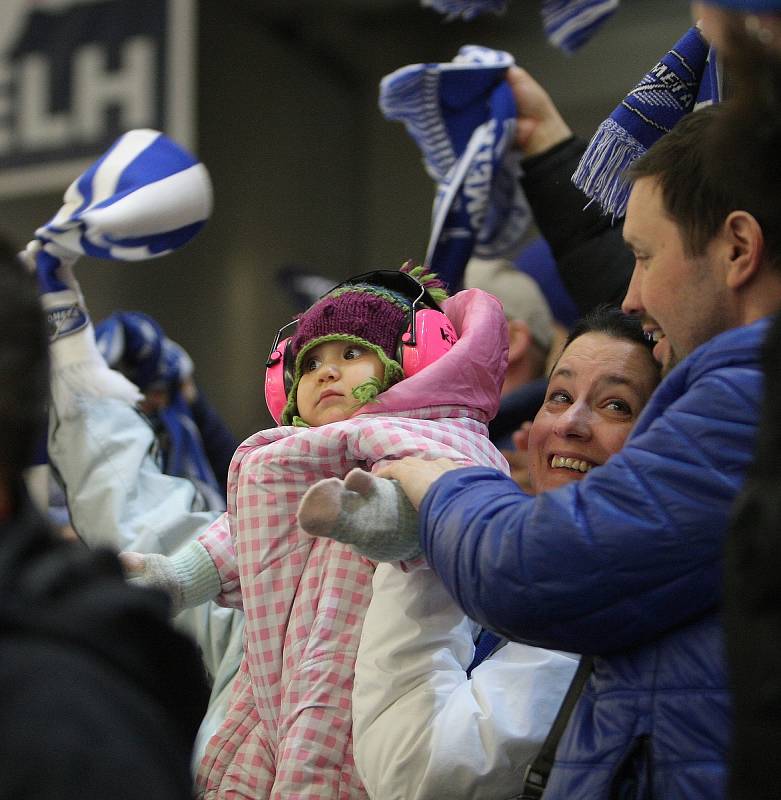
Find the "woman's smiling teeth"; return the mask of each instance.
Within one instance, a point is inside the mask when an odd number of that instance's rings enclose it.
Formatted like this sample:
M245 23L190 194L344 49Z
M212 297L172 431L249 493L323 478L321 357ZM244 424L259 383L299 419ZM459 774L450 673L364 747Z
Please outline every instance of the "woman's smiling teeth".
M595 465L587 461L555 455L553 455L550 463L552 468L565 468L584 473L588 472Z

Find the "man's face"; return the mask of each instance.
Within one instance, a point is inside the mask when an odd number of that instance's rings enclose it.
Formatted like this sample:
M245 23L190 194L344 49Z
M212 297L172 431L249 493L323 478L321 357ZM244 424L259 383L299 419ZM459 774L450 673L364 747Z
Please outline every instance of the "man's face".
M713 241L708 245L703 256L686 256L679 228L664 210L661 190L655 177L643 177L636 181L630 194L624 226L624 238L635 257L635 265L628 291L622 305L623 312L640 316L644 331L657 341L653 354L665 374L697 347L728 328L728 293Z

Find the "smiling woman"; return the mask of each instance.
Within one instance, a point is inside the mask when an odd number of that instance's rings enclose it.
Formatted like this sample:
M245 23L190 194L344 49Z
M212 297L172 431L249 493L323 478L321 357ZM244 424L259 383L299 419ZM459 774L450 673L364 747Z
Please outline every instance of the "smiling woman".
M551 373L544 403L534 420L529 433L529 471L534 492L545 491L582 478L592 467L602 464L621 448L634 423L660 379L660 368L651 355L652 343L644 335L639 320L625 315L616 308L601 306L582 319L572 331Z

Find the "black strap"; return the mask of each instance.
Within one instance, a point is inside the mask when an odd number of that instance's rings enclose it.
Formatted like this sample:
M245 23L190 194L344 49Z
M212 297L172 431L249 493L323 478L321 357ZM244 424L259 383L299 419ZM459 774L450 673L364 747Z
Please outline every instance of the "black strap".
M516 800L538 800L542 797L553 765L558 744L584 686L593 668L593 658L589 656L583 656L580 661L578 667L560 707L552 726L538 754L532 763L528 766L524 775L524 783L522 792Z

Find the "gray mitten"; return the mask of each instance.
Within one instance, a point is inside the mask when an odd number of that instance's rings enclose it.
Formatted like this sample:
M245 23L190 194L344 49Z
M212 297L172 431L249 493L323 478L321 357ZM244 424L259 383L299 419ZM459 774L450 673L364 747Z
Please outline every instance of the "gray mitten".
M147 554L123 553L119 555L126 572L128 582L133 585L162 590L171 597L173 617L184 609L196 606L215 598L220 593L220 577L215 565L208 553L202 545L194 540L170 557L159 554Z
M397 481L374 477L362 469L353 469L343 481L337 478L324 479L311 486L301 500L298 509L298 522L302 529L310 535L329 538L352 545L355 550L370 560L379 561L413 560L422 554L418 534L418 516Z

